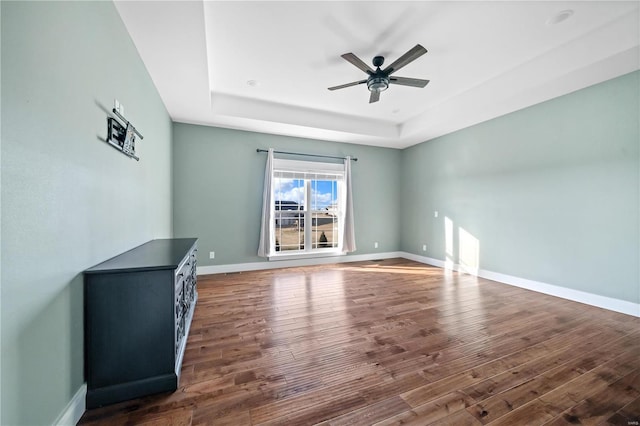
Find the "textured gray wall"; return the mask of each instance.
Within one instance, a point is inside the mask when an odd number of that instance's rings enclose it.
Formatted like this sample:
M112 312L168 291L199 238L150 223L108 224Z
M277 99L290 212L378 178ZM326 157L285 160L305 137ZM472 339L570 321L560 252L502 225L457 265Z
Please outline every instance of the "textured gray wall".
M442 260L460 261L460 253L476 242L479 247L479 268L637 303L640 299L639 261L640 257L639 196L640 185L639 166L639 116L640 72L635 72L415 146L402 151L402 201L407 208L402 210L402 250ZM447 254L446 219L452 221L453 245ZM427 244L427 252L422 251L422 244Z
M171 121L143 64L112 2L12 2L2 1L2 104L1 189L2 205L1 278L2 424L51 424L66 406L83 382L83 305L82 270L153 238L171 236ZM128 158L97 138L106 136L106 110L112 107L115 97L125 105L125 114L145 137L136 145L140 163Z
M198 266L230 264L265 261L257 256L266 153L256 154L256 148L273 148L277 150L340 156L351 155L360 159L352 164L352 172L357 250L354 254L396 251L400 248L400 236L398 212L400 204L400 151L392 149L312 140L178 123L174 123L173 131L174 145L174 230L176 237L197 236L199 240ZM210 261L208 253L215 250L216 258ZM380 242L378 249L374 249L374 241Z

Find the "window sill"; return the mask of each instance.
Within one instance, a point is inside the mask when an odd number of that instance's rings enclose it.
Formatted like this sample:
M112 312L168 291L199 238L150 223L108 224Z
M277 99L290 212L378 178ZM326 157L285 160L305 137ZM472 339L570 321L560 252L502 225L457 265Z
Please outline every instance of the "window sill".
M346 252L338 251L329 251L325 252L305 253L287 254L278 254L267 257L269 261L276 261L284 260L303 259L316 258L333 257L342 256L346 255Z

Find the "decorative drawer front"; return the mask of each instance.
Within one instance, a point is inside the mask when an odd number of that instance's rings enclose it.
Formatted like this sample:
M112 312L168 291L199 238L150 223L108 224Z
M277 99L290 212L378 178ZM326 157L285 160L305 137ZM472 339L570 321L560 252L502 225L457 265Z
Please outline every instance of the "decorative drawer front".
M196 275L197 265L197 249L194 249L191 254L191 274L194 279L195 279Z
M194 304L196 297L195 283L196 279L195 270L196 272L196 249L189 252L181 264L175 275L176 276L175 299L175 311L176 315L175 322L175 344L176 358L180 358L180 352L184 345L188 326L187 321L190 321L190 312Z
M191 304L195 299L195 289L194 280L190 276L185 280L184 291L184 296L186 304L190 306Z
M176 355L178 355L181 345L182 341L185 336L185 319L183 315L176 324L176 334L175 349Z
M191 254L191 261L190 280L189 285L190 287L189 292L190 300L191 302L195 301L197 294L197 249L194 249Z
M178 316L178 313L182 311L182 306L184 299L184 293L185 289L184 280L179 280L177 285L176 283L175 294L176 316Z
M194 270L194 264L195 260L194 256L194 252L192 250L187 256L184 262L181 266L179 270L177 275L182 277L185 278L191 276Z

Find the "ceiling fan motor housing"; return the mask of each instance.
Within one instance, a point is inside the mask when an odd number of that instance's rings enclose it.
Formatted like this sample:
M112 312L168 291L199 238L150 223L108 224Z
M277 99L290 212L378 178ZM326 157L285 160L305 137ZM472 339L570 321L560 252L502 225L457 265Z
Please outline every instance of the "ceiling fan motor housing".
M383 91L387 89L389 85L389 78L387 74L380 69L380 68L384 62L384 57L380 56L375 56L372 61L373 65L377 68L375 72L368 77L367 82L367 86L370 91L374 92L379 92Z
M375 56L372 62L375 67L381 67L384 62L384 57L382 56Z

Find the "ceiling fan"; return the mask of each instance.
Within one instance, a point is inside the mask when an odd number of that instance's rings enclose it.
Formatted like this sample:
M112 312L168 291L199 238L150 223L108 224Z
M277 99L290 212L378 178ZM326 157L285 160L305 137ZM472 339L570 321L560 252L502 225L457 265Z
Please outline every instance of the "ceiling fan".
M370 76L366 79L328 88L331 91L366 83L369 91L371 92L369 103L373 103L378 101L380 97L380 93L388 88L390 84L395 84L423 88L429 83L429 80L390 76L395 72L421 56L428 51L419 43L391 64L381 71L380 67L384 64L384 57L380 56L375 56L372 62L376 70L374 70L352 53L347 53L340 56Z

